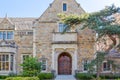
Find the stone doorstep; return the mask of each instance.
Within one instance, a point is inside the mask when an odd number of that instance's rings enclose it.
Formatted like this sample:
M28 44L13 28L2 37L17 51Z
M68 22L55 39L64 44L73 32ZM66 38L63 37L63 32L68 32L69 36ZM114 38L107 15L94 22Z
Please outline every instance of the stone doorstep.
M73 75L57 75L55 79L56 80L76 80Z

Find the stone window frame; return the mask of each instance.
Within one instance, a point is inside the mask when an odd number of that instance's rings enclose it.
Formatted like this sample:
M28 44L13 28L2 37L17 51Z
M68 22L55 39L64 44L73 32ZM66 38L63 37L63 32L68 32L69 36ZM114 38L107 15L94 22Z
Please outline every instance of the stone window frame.
M22 64L24 60L23 61L23 56L26 56L31 57L31 54L29 53L22 53L21 58L21 64Z
M48 59L46 58L44 57L46 56L42 56L39 60L41 63L41 72L47 72L48 63ZM42 60L45 60L46 62L45 66L46 64L46 70L42 70Z
M66 2L63 2L62 5L62 11L65 12L69 9L68 8L67 6L68 6Z
M17 35L22 36L33 35L33 31L29 30L31 31L27 30L23 30L25 31L17 31Z
M1 53L0 56L1 57L0 60L1 58L0 62L2 66L1 65L0 69L1 67L0 72L9 71L14 71L14 67L15 69L14 65L15 63L14 58L14 54L8 53L3 53L5 54ZM1 70L3 66L2 62L6 63L7 62L9 63L8 68L8 70L4 69L6 70ZM3 61L2 60L3 55L8 55L8 60L7 61ZM14 59L11 59L11 55L13 58ZM6 60L6 56L5 59ZM12 64L11 65L11 63L12 63ZM12 66L12 67L11 68L11 66Z
M43 72L47 72L47 61L48 60L44 59L43 59L39 62L41 62L41 71ZM43 60L45 61L45 62L44 66L45 64L46 69L44 70L42 69L43 65L42 62L43 64Z
M59 32L63 32L66 27L65 24L61 23L59 23L58 27L59 29L58 30Z
M14 40L14 31L12 30L0 30L0 33L2 33L2 35L0 35L2 38L0 38L0 40ZM9 39L8 36L8 32L12 32L13 36L12 34L12 38ZM5 33L5 39L3 38L4 36L4 31Z
M65 23L59 22L58 23L58 32L61 33L62 33L67 26L68 25L63 24ZM67 30L66 32L71 32L71 30ZM59 28L62 27L61 29ZM63 26L60 26L61 25Z
M88 67L85 71L85 63L87 62L86 66L89 62L90 64L90 60L86 59L83 59L82 63L83 69L82 67L83 72L88 72Z
M112 70L112 65L110 63L109 66L110 67L109 70L104 70L104 63L106 63L107 65L108 61L103 61L102 66L102 72L107 73L107 72L111 72Z
M87 70L84 69L85 64L84 66L84 64L87 60L87 64L89 64L91 61L91 59L87 58L83 58L82 61L82 71L86 73L87 73L89 69L87 67Z
M27 35L33 35L33 31L29 31L28 30Z
M22 53L21 56L21 64L23 64L23 56L25 55L29 55L27 56L31 57L31 54L29 53ZM23 67L21 65L20 70L23 71Z

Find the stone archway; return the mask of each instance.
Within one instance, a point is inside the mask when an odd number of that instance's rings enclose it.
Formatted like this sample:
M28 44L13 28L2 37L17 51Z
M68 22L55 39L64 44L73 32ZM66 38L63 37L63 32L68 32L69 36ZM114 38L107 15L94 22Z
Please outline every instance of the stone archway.
M72 58L70 54L66 52L61 53L58 57L58 74L61 75L70 75L72 72Z

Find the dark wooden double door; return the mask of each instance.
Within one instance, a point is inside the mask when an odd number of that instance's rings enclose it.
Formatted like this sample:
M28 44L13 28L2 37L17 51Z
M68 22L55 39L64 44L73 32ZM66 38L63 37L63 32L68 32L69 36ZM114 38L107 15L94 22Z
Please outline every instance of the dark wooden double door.
M62 53L58 58L58 74L61 75L67 75L71 74L72 67L72 63L71 56L67 53Z

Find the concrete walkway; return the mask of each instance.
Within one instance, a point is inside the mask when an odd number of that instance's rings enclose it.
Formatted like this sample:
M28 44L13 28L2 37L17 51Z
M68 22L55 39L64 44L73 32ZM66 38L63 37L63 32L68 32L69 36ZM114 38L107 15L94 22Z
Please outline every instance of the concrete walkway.
M55 79L56 80L76 80L73 75L57 75Z

